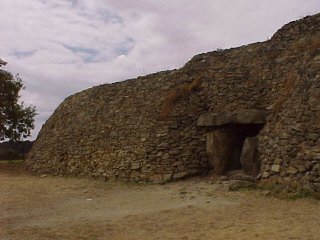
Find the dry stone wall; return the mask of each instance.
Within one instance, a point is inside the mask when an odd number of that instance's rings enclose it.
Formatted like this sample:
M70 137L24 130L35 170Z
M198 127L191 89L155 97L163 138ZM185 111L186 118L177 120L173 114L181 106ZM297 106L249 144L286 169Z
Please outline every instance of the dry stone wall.
M261 109L267 112L267 122L258 137L262 180L277 182L295 187L307 188L316 191L320 191L320 73L320 15L318 14L286 25L275 34L270 40L237 48L206 53L195 56L181 69L162 72L117 83L98 86L70 96L60 105L42 128L26 163L28 169L35 172L68 175L81 175L107 179L120 179L132 181L151 181L155 182L181 178L207 171L210 167L206 152L206 129L197 126L197 121L201 114L248 109ZM201 80L200 86L175 104L174 110L168 119L161 118L161 108L168 92L196 80Z

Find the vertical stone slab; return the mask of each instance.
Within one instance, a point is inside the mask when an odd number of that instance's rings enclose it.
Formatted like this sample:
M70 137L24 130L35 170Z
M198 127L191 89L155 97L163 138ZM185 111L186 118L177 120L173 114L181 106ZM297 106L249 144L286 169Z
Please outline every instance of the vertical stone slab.
M219 175L224 174L228 170L233 170L241 168L240 161L240 157L243 139L240 138L236 131L229 129L217 129L207 134L207 139L206 148L209 161L214 170L215 173Z
M260 168L259 158L258 145L258 138L259 137L256 136L252 137L247 137L244 142L242 151L240 159L240 162L245 173L252 176L257 176L259 172Z

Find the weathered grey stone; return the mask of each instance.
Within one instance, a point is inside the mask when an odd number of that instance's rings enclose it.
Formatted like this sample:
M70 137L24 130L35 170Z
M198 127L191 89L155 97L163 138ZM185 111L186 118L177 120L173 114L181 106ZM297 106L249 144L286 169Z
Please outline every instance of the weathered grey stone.
M255 187L257 185L254 182L242 180L232 180L231 182L230 180L229 186L229 190L231 191L235 191L240 189L243 188Z
M170 155L168 153L164 153L164 156L163 154L161 158L165 160L168 159L169 159Z
M281 172L280 171L280 165L274 164L276 165L272 165L271 167L271 171L277 173Z
M266 171L262 173L262 178L268 178L270 175L270 173Z
M239 158L241 151L241 147L242 147L236 134L233 130L225 129L220 129L214 131L207 134L207 143L206 143L208 159L213 168L215 173L219 175L223 174L226 170L240 169L240 164Z
M220 175L220 180L223 181L228 181L229 179L229 177L222 175L221 177Z
M161 157L163 154L163 152L159 151L156 156L159 157Z
M246 173L252 176L257 176L260 170L259 154L258 149L258 138L259 137L256 136L252 137L247 137L244 142L240 159L240 161L242 168L245 172Z
M298 173L298 170L295 168L291 166L290 165L287 171L286 170L287 174L294 174Z
M137 170L141 168L141 164L139 163L133 163L131 166L131 170Z
M173 179L176 179L174 180L179 179L186 177L187 175L188 177L188 173L184 171L182 172L178 172L173 174Z
M310 133L307 135L308 139L315 141L318 139L319 139L319 135L318 134Z
M179 149L172 149L169 151L170 155L179 155L181 152L181 150Z
M252 109L247 109L245 110L240 110L232 112L224 112L205 114L201 115L198 120L198 126L215 127L222 126L228 124L265 124L267 116L266 111L262 110Z
M299 165L298 167L298 171L299 173L304 172L308 169L303 165Z
M256 178L252 176L248 175L244 173L231 173L231 175L229 171L227 174L227 177L228 175L229 179L236 180L241 180L251 182L256 182Z

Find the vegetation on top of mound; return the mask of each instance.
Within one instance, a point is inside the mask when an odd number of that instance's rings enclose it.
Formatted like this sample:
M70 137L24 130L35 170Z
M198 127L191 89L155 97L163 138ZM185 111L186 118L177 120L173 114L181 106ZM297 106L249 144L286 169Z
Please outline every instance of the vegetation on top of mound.
M161 110L161 117L164 119L168 118L171 113L172 113L175 107L178 102L183 100L190 96L192 92L199 90L199 88L201 84L201 79L197 78L192 81L192 82L183 84L177 88L169 91L166 95L163 102Z

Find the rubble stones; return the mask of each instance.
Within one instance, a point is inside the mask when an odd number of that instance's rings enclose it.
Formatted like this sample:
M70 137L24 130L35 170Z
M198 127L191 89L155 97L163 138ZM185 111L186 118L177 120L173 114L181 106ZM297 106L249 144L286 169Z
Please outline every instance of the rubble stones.
M231 181L230 181L229 185L229 189L230 191L234 191L238 190L242 188L249 188L254 187L257 185L254 182L242 180L233 180Z
M173 179L178 180L176 179L181 179L189 175L188 174L187 172L178 172L173 174Z
M298 170L295 168L291 166L289 166L288 170L286 172L289 174L294 174L298 173Z
M279 173L280 171L280 165L275 165L277 164L273 165L272 164L271 170L272 172Z

